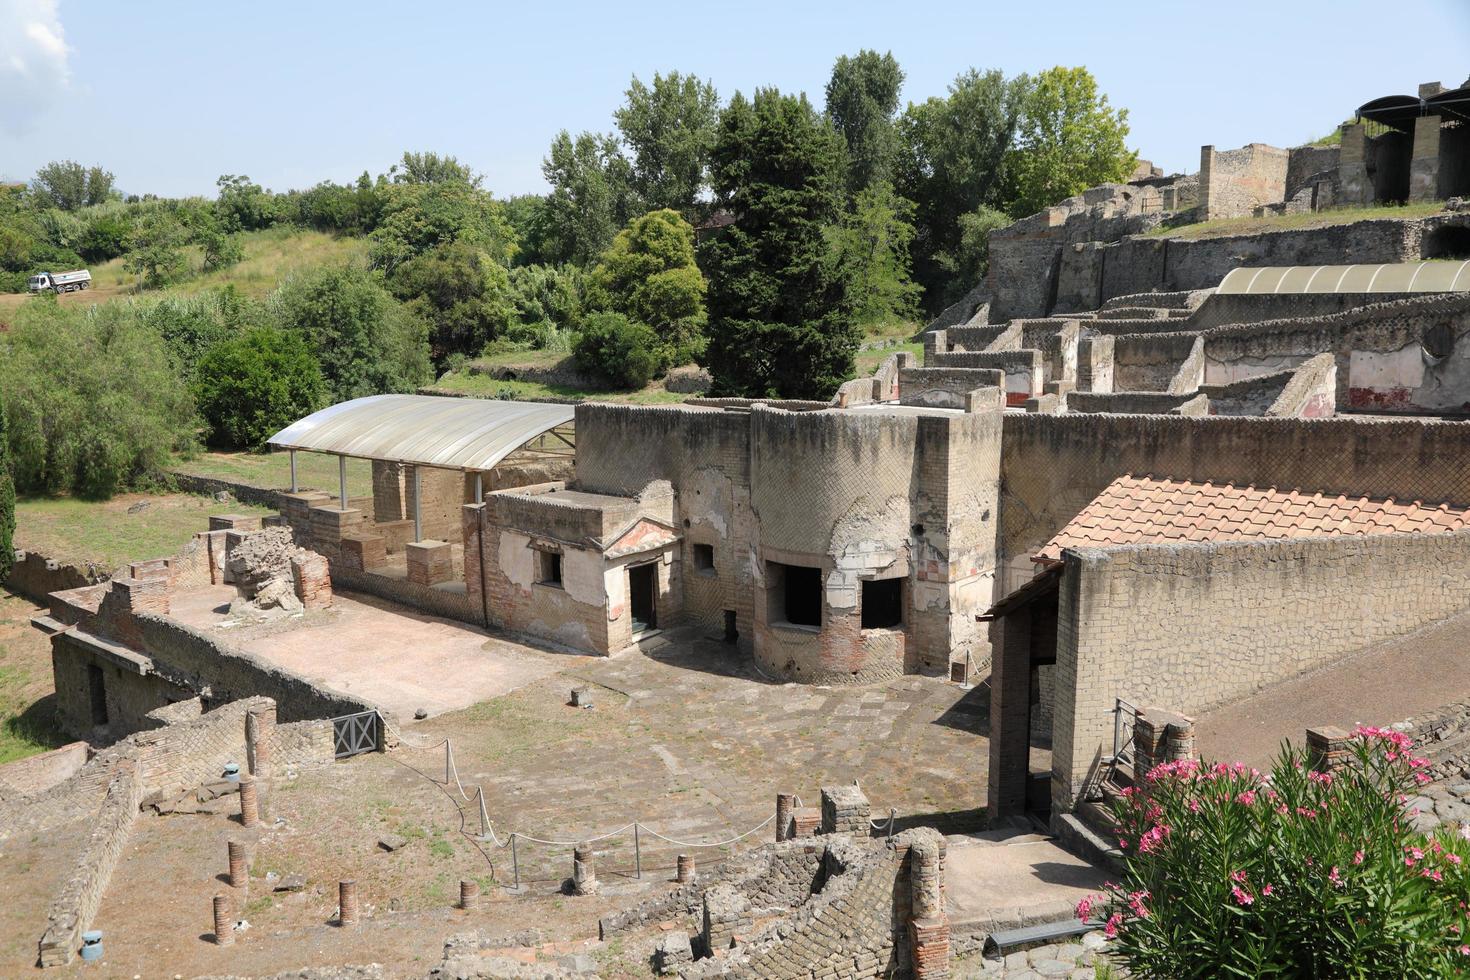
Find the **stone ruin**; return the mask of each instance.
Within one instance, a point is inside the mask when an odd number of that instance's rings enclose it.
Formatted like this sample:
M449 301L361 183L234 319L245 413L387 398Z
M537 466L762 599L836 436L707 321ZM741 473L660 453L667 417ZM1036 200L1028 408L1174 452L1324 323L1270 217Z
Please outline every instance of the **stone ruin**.
M326 559L321 555L295 545L289 527L274 527L243 535L229 547L225 560L226 579L236 586L238 594L230 606L229 621L236 622L279 618L330 604L330 588Z

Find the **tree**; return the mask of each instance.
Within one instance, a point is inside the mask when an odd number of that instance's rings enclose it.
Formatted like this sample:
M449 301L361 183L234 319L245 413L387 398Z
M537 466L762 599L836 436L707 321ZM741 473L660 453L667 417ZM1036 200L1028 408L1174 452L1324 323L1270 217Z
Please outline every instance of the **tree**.
M849 158L849 193L853 195L879 182L891 180L897 151L897 137L894 125L904 74L890 52L879 56L876 51L864 50L854 57L840 56L834 66L825 92L827 114L845 141Z
M51 161L38 170L33 182L33 187L39 199L50 206L68 211L105 202L111 193L114 181L114 175L98 166L86 167L74 161Z
M853 373L858 340L843 266L830 261L825 229L839 221L845 183L843 143L830 123L816 113L804 96L787 96L774 89L759 89L751 100L737 93L723 113L712 161L712 184L720 203L735 219L707 242L701 257L709 279L709 345L706 358L720 394L824 398Z
M382 211L372 238L371 258L374 266L391 275L399 264L441 245L461 242L487 254L497 263L507 266L517 251L515 234L505 216L503 207L487 193L463 181L440 180L431 182L386 184L381 189Z
M16 501L14 483L10 470L6 419L4 401L0 398L0 585L5 581L13 565L14 555L15 505Z
M386 392L408 392L431 379L427 323L395 300L367 270L352 264L322 268L286 279L266 303L278 326L300 332L320 364L332 403Z
M960 216L960 241L953 260L953 278L956 283L963 284L975 283L984 278L988 271L989 233L1012 224L1011 218L1003 212L981 204L976 210Z
M1085 67L1047 69L1036 77L1025 98L1021 125L1005 166L1012 214L1031 215L1087 188L1127 178L1137 163L1137 153L1126 148L1128 110L1114 110Z
M265 445L272 434L323 406L327 389L319 366L300 334L267 326L255 327L225 339L211 347L200 361L195 393L202 416L210 426L213 441L240 448L257 449Z
M666 348L648 325L634 321L619 313L603 312L588 316L574 348L575 357L580 367L630 389L640 389L667 367Z
M1026 75L1007 80L1000 71L980 73L972 69L958 76L946 97L909 105L899 120L898 129L901 151L896 172L896 190L916 205L915 278L925 288L925 303L929 309L940 309L974 284L956 281L957 253L962 237L960 217L984 206L1006 211L1003 167L1017 131L1031 81Z
M89 308L63 307L51 298L25 304L16 314L10 331L0 339L0 396L6 411L8 446L16 488L22 492L69 493L88 498L104 498L135 484L166 464L173 452L192 443L196 419L193 400L156 332L110 303Z
M268 227L276 222L278 211L274 197L260 185L251 182L247 175L222 175L216 181L219 191L216 207L224 231L228 233L246 230L255 230Z
M583 132L574 139L565 129L556 136L541 169L552 190L538 214L543 261L589 265L610 244L617 231L640 211L632 183L631 167L612 135Z
M665 209L643 215L621 230L590 275L589 304L623 314L651 327L660 344L666 347L672 363L681 364L695 359L703 350L704 340L706 282L695 262L694 229L675 210Z
M388 280L390 291L431 323L430 344L432 355L439 362L452 353L478 354L488 342L502 335L515 317L509 276L505 268L468 243L461 241L438 246L399 265Z
M482 179L452 156L441 156L434 152L411 152L405 151L399 163L390 168L393 182L401 184L419 184L452 183L463 184L473 188L479 188Z
M655 73L651 88L634 76L626 93L626 103L614 113L618 129L633 154L631 182L646 209L672 208L692 218L705 183L709 154L714 142L719 113L719 99L714 84L675 71L666 76Z
M129 240L129 249L123 264L125 271L140 277L145 288L159 288L184 278L188 273L188 263L183 250L188 238L186 231L174 215L160 208L155 208L146 214L134 228Z
M858 323L866 324L909 319L916 315L919 288L911 279L910 246L914 236L912 223L913 205L897 195L887 181L881 181L858 192L852 208L832 231L835 260L846 265Z

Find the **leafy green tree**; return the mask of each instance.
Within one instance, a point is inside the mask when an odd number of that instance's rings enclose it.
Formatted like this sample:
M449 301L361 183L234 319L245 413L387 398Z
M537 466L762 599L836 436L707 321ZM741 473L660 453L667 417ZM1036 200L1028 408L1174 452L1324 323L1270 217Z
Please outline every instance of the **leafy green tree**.
M168 211L160 208L149 211L134 228L129 240L129 250L122 265L126 271L141 278L144 288L159 288L185 278L189 272L187 259L183 250L189 234L176 217Z
M957 280L958 254L962 239L961 216L983 207L1006 210L1003 166L1015 137L1031 82L1027 75L1007 80L1000 71L980 73L972 69L956 77L946 98L931 98L922 103L910 104L898 121L901 152L894 182L899 193L916 204L914 257L915 279L925 288L925 305L932 310L942 308L974 285Z
M481 183L481 178L466 165L461 164L454 156L441 156L434 152L411 152L405 151L399 163L389 170L393 183L408 184L428 184L441 183L462 184L477 189Z
M713 146L719 114L719 97L713 84L675 71L665 76L655 73L651 88L634 76L626 93L626 103L614 113L618 129L633 155L631 182L645 209L674 209L692 217L706 180L709 155Z
M192 443L196 419L193 401L157 332L109 304L89 308L63 307L49 298L27 303L17 312L10 331L0 336L0 396L8 419L7 438L16 488L22 492L68 493L101 499L134 485L167 463L171 453Z
M0 398L0 585L4 582L13 566L14 555L15 505L16 500L14 482L10 472L7 429L4 400Z
M917 313L917 300L921 289L911 279L910 246L914 236L912 223L913 205L895 193L891 184L881 181L858 192L852 208L832 230L835 259L846 266L858 323L866 324L912 319Z
M675 364L693 360L703 351L704 339L706 282L696 263L693 228L676 210L662 209L638 217L619 233L590 275L589 304L624 314L631 319L649 325Z
M233 232L266 228L277 222L278 209L274 196L244 175L222 175L216 182L219 190L216 208L224 231Z
M515 317L509 276L505 268L471 245L462 241L440 245L397 266L388 282L390 291L431 323L430 344L433 357L439 362L452 353L478 354L489 341L502 335Z
M558 331L576 330L580 325L584 307L585 275L579 266L516 266L510 270L511 297L518 325ZM510 329L515 332L516 324Z
M485 192L465 182L456 180L438 180L430 182L403 182L381 186L382 213L372 237L371 258L374 266L391 275L399 264L441 245L460 242L485 253L502 266L509 264L517 249L514 231L507 220L502 205Z
M879 54L866 48L853 57L840 56L834 65L826 90L826 111L847 145L849 161L849 193L855 195L877 183L891 180L897 151L897 137L894 121L898 108L904 73L891 53Z
M787 96L774 89L759 89L751 100L737 93L723 113L712 161L712 185L720 203L735 219L705 244L701 263L709 278L707 362L720 393L751 396L826 397L853 372L858 335L853 318L846 269L830 260L825 230L840 220L845 182L842 138L803 96Z
M75 247L79 255L89 261L100 262L119 257L126 253L134 225L130 210L120 202L109 203L79 212L83 225Z
M588 315L574 349L575 357L581 369L600 375L617 384L630 389L641 389L668 366L665 346L648 325L634 321L619 313L603 312Z
M584 132L573 138L565 129L556 136L542 165L543 175L553 189L538 214L542 259L551 263L591 264L610 244L617 231L641 210L632 183L632 167L611 135Z
M32 184L39 201L68 212L85 206L101 204L110 197L114 181L114 175L98 166L87 167L74 161L51 161L38 170Z
M1129 129L1126 109L1114 110L1087 68L1057 66L1037 75L1025 98L1021 125L1005 165L1011 213L1031 215L1087 188L1127 178L1137 163L1137 154L1125 145Z
M960 284L973 284L984 278L988 270L989 233L1012 224L1012 219L1001 211L982 205L974 211L960 216L960 241L953 258L952 268L954 281Z
M387 392L408 392L431 380L427 322L395 300L368 270L352 264L319 269L286 279L267 301L267 309L281 328L299 331L320 363L332 403Z
M264 446L272 434L322 406L327 394L321 369L300 334L265 326L251 328L227 338L211 347L201 360L194 389L201 414L210 427L212 442L254 450Z

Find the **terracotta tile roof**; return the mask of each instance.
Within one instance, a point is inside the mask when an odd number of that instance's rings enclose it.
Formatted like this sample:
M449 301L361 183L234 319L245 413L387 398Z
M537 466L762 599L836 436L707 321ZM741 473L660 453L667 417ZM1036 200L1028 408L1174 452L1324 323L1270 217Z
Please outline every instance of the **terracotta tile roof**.
M1114 480L1033 557L1038 562L1057 561L1063 548L1148 543L1267 540L1344 535L1447 532L1470 527L1470 508L1413 501L1386 500L1227 484L1200 483L1129 475Z

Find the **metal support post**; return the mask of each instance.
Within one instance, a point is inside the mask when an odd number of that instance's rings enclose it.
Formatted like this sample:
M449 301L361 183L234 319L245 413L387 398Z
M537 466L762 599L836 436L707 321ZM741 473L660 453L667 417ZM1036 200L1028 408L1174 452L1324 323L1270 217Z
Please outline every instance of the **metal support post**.
M475 472L475 504L483 504L483 487L482 474L479 472Z
M420 469L416 464L413 469L414 508L413 513L415 541L423 541L421 514L421 488Z
M295 449L289 450L290 477L290 491L294 493L298 492L297 462Z
M636 821L634 825L635 851L635 876L640 879L642 878L641 858L641 847L640 826Z
M514 888L518 891L520 886L518 856L517 835L513 831L510 838L512 853L514 880Z
M346 457L339 454L339 494L340 506L342 510L346 510L348 506L346 464Z

